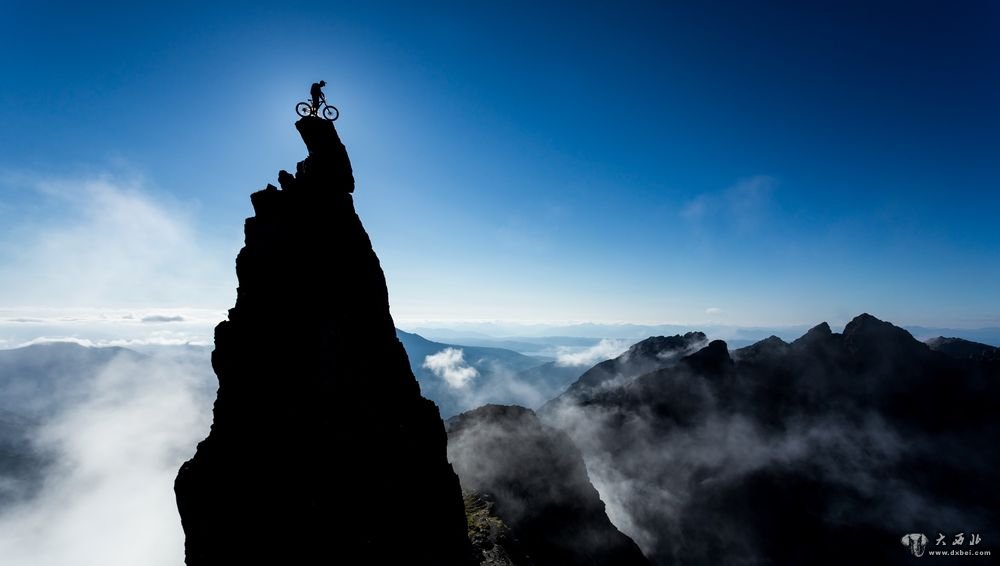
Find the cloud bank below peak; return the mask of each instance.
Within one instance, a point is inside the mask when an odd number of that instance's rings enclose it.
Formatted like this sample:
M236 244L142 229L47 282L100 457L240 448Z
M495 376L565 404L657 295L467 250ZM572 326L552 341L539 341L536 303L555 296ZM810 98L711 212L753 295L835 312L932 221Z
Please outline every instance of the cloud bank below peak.
M564 347L560 348L556 360L557 365L565 367L577 367L584 368L592 366L599 362L619 356L631 346L631 341L620 339L602 339L596 344L583 350Z

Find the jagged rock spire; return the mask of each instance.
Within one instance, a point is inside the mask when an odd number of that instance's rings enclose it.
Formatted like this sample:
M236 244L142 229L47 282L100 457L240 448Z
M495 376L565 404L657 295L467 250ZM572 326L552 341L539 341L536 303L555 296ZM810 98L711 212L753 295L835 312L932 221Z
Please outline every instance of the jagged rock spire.
M211 433L180 471L174 487L186 537L186 561L189 566L236 564L380 564L457 565L469 563L470 550L459 482L446 457L447 438L436 405L422 397L390 315L385 277L353 204L354 179L349 157L331 122L310 116L295 123L310 153L293 176L283 171L279 178L282 190L270 185L250 197L256 214L245 222L246 244L237 257L238 299L227 320L217 325L212 362L220 383Z

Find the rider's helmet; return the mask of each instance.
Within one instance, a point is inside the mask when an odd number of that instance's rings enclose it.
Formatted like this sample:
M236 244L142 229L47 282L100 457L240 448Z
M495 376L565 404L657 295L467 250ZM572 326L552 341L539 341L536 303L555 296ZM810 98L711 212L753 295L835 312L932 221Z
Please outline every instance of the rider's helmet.
M326 82L323 80L322 79L319 83L319 84L321 87L326 85Z

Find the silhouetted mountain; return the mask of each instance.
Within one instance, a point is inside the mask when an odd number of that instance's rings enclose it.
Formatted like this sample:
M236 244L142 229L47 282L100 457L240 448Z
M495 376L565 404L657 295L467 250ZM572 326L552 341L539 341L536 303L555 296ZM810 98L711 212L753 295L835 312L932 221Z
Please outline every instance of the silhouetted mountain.
M926 343L932 350L946 354L957 359L1000 361L1000 348L988 345L957 338L938 337L927 341Z
M672 365L684 356L704 346L707 341L705 334L700 332L689 332L683 335L650 337L635 344L617 358L601 362L585 372L562 395L546 404L545 407L578 398L585 398L596 390L622 384L651 371Z
M535 324L529 325L486 323L458 323L456 328L413 327L408 329L430 339L463 344L502 347L528 354L534 354L538 351L530 347L532 343L583 347L592 345L602 338L637 341L643 337L659 335L670 335L690 330L689 326L672 325L588 324L564 326ZM726 341L730 347L741 347L755 343L773 335L789 341L801 336L810 327L803 325L777 326L737 326L714 324L705 324L698 327L709 336ZM931 327L907 325L905 329L918 339L924 341L937 336L951 336L1000 347L1000 327L962 328Z
M940 336L947 336L958 337L965 340L986 344L996 347L1000 347L1000 327L968 328L949 328L914 326L905 327L918 339L928 340Z
M487 405L448 420L449 444L448 451L465 489L470 491L466 498L467 512L478 520L471 521L474 527L483 521L481 515L498 518L502 537L475 536L486 529L473 529L473 538L487 555L500 554L507 557L510 564L541 566L595 566L610 565L623 566L648 564L634 542L620 532L609 520L603 503L588 478L586 468L579 452L565 434L542 424L531 410L515 406Z
M437 404L444 419L487 403L527 405L535 407L559 393L574 379L580 375L580 368L568 368L503 348L469 346L443 343L428 340L419 335L397 329L397 334L409 356L411 368L419 383L423 395ZM475 376L460 384L451 383L441 374L449 368L426 365L427 358L451 349L460 352L462 357L460 368L471 368L475 370ZM451 367L453 372L460 367Z
M186 559L188 566L232 564L394 564L455 565L471 563L472 556L459 481L446 457L447 436L435 405L422 397L390 315L385 277L352 202L354 179L347 153L330 121L307 117L295 123L310 153L294 174L280 173L281 190L271 186L250 196L256 214L245 222L246 244L237 257L238 297L228 319L216 326L213 365L220 383L211 433L180 471L174 487L186 537Z
M787 355L790 346L788 343L776 336L773 335L765 339L735 351L735 355L737 359L743 362L748 363L762 362L775 357Z
M851 321L840 334L821 323L790 344L772 337L729 354L723 342L714 342L672 364L625 382L611 382L577 396L565 396L546 406L541 418L568 433L585 456L593 483L609 503L608 513L656 564L786 564L903 563L913 558L899 540L907 533L983 533L1000 524L1000 493L991 485L1000 457L992 447L1000 426L1000 365L968 352L990 352L968 344L942 342L935 351L902 329L864 313Z

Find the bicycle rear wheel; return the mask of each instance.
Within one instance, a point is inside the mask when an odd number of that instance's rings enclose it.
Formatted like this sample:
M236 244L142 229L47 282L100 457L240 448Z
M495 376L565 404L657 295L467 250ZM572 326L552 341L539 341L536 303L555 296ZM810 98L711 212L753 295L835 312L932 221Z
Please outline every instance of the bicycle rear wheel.
M311 105L307 102L301 102L296 105L296 113L302 117L306 117L312 113L312 109Z
M335 106L327 105L323 108L322 113L324 118L330 121L335 121L339 116L339 110Z

